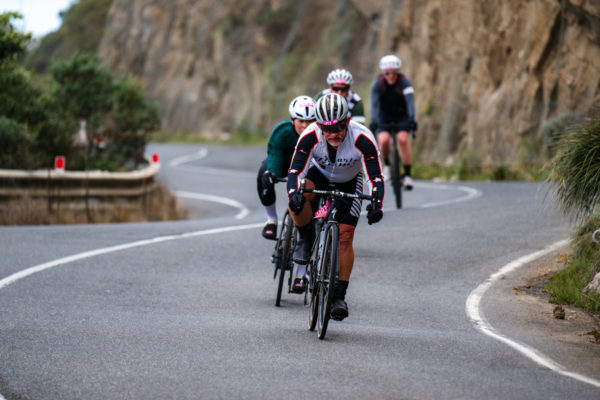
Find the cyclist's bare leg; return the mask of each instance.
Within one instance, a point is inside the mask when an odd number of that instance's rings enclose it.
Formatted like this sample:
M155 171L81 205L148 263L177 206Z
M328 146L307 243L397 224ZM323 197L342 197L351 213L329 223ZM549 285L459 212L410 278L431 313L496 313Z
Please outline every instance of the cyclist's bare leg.
M378 133L377 134L377 139L379 148L384 159L384 160L388 159L390 150L390 142L391 136L390 132L386 131L382 131Z
M410 143L410 133L406 131L399 131L397 134L397 139L399 144L401 160L404 165L411 165L411 155L412 155Z
M339 224L339 280L345 281L349 281L353 266L354 259L353 240L355 230L355 226L344 224Z
M300 213L297 215L291 210L289 210L291 216L295 224L300 227L305 226L309 224L313 217L313 212L312 207L310 201L316 196L311 193L305 193L304 196L306 200ZM310 180L306 178L306 187L311 189L315 189L315 184Z

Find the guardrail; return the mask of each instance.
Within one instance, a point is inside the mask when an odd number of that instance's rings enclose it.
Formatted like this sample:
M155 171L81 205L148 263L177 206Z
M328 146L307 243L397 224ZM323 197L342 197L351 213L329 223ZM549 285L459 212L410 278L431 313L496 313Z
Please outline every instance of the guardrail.
M151 163L146 167L139 170L128 172L86 171L72 171L58 172L54 170L6 170L0 169L0 198L16 198L24 196L53 199L72 199L72 200L93 198L104 199L127 198L134 198L146 195L157 187L156 175L160 167L160 163Z

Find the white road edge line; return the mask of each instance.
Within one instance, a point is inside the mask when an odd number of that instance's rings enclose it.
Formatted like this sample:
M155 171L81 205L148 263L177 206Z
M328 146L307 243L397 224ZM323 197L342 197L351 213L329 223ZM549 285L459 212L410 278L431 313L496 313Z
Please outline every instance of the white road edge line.
M487 290L498 280L503 276L519 268L524 265L541 257L569 243L569 240L562 240L551 245L543 249L517 259L507 264L491 276L474 290L470 294L467 299L466 306L466 312L471 321L476 328L485 334L508 345L536 363L557 373L600 388L600 381L585 376L577 373L566 370L565 368L537 350L527 345L520 343L500 334L488 323L480 309L480 301Z
M238 209L241 211L234 217L237 219L241 219L245 217L249 214L249 209L243 204L235 200L229 198L218 196L206 194L197 193L185 191L175 191L175 195L178 197L186 198L205 201L210 201L219 203L224 204Z

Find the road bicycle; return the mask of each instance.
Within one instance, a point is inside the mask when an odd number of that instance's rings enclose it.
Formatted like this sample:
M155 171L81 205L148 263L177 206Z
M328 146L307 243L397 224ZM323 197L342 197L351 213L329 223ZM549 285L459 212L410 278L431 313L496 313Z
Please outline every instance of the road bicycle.
M339 270L339 228L337 219L338 207L338 200L342 198L371 200L371 207L376 207L377 197L377 191L374 187L372 195L348 193L335 189L325 190L305 188L305 183L303 179L298 193L313 193L320 196L319 203L320 207L315 214L315 229L316 233L309 262L307 266L308 286L304 301L308 305L309 311L308 329L313 332L318 325L318 338L324 340L330 316L331 307Z
M401 130L407 129L404 123L397 123L385 128L390 132L391 150L390 160L391 164L390 168L391 172L391 177L390 177L396 202L396 206L398 209L402 208L402 193L404 176L401 172L401 160L397 140L397 133ZM411 135L414 139L415 133L411 131Z
M297 240L297 229L287 209L282 220L281 227L276 242L274 251L271 260L274 265L274 272L273 279L277 281L277 291L275 304L278 308L281 302L286 272L289 272L288 283L287 281L288 293L292 292L293 282L293 273L294 265L292 256ZM287 182L287 178L277 178L274 182Z

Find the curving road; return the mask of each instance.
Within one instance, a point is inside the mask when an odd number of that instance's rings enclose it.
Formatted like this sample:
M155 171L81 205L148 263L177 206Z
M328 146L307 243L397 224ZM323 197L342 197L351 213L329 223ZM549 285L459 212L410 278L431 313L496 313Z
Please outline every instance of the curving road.
M600 368L583 370L572 360L558 360L550 347L503 313L504 307L494 300L504 274L518 273L515 260L541 256L549 246L569 237L569 224L557 214L542 185L531 183L474 183L438 184L418 181L414 191L406 193L404 210L393 210L389 195L382 222L371 226L360 220L355 239L356 262L347 298L351 316L343 322L331 322L324 342L307 330L307 312L299 295L285 294L281 308L274 308L275 284L269 259L273 244L261 238L260 231L265 218L255 193L255 172L265 155L264 149L166 145L155 144L147 150L161 154L161 180L173 189L190 210L193 220L163 223L65 226L0 227L0 399L269 399L273 398L418 399L600 399ZM278 187L280 200L285 188Z

